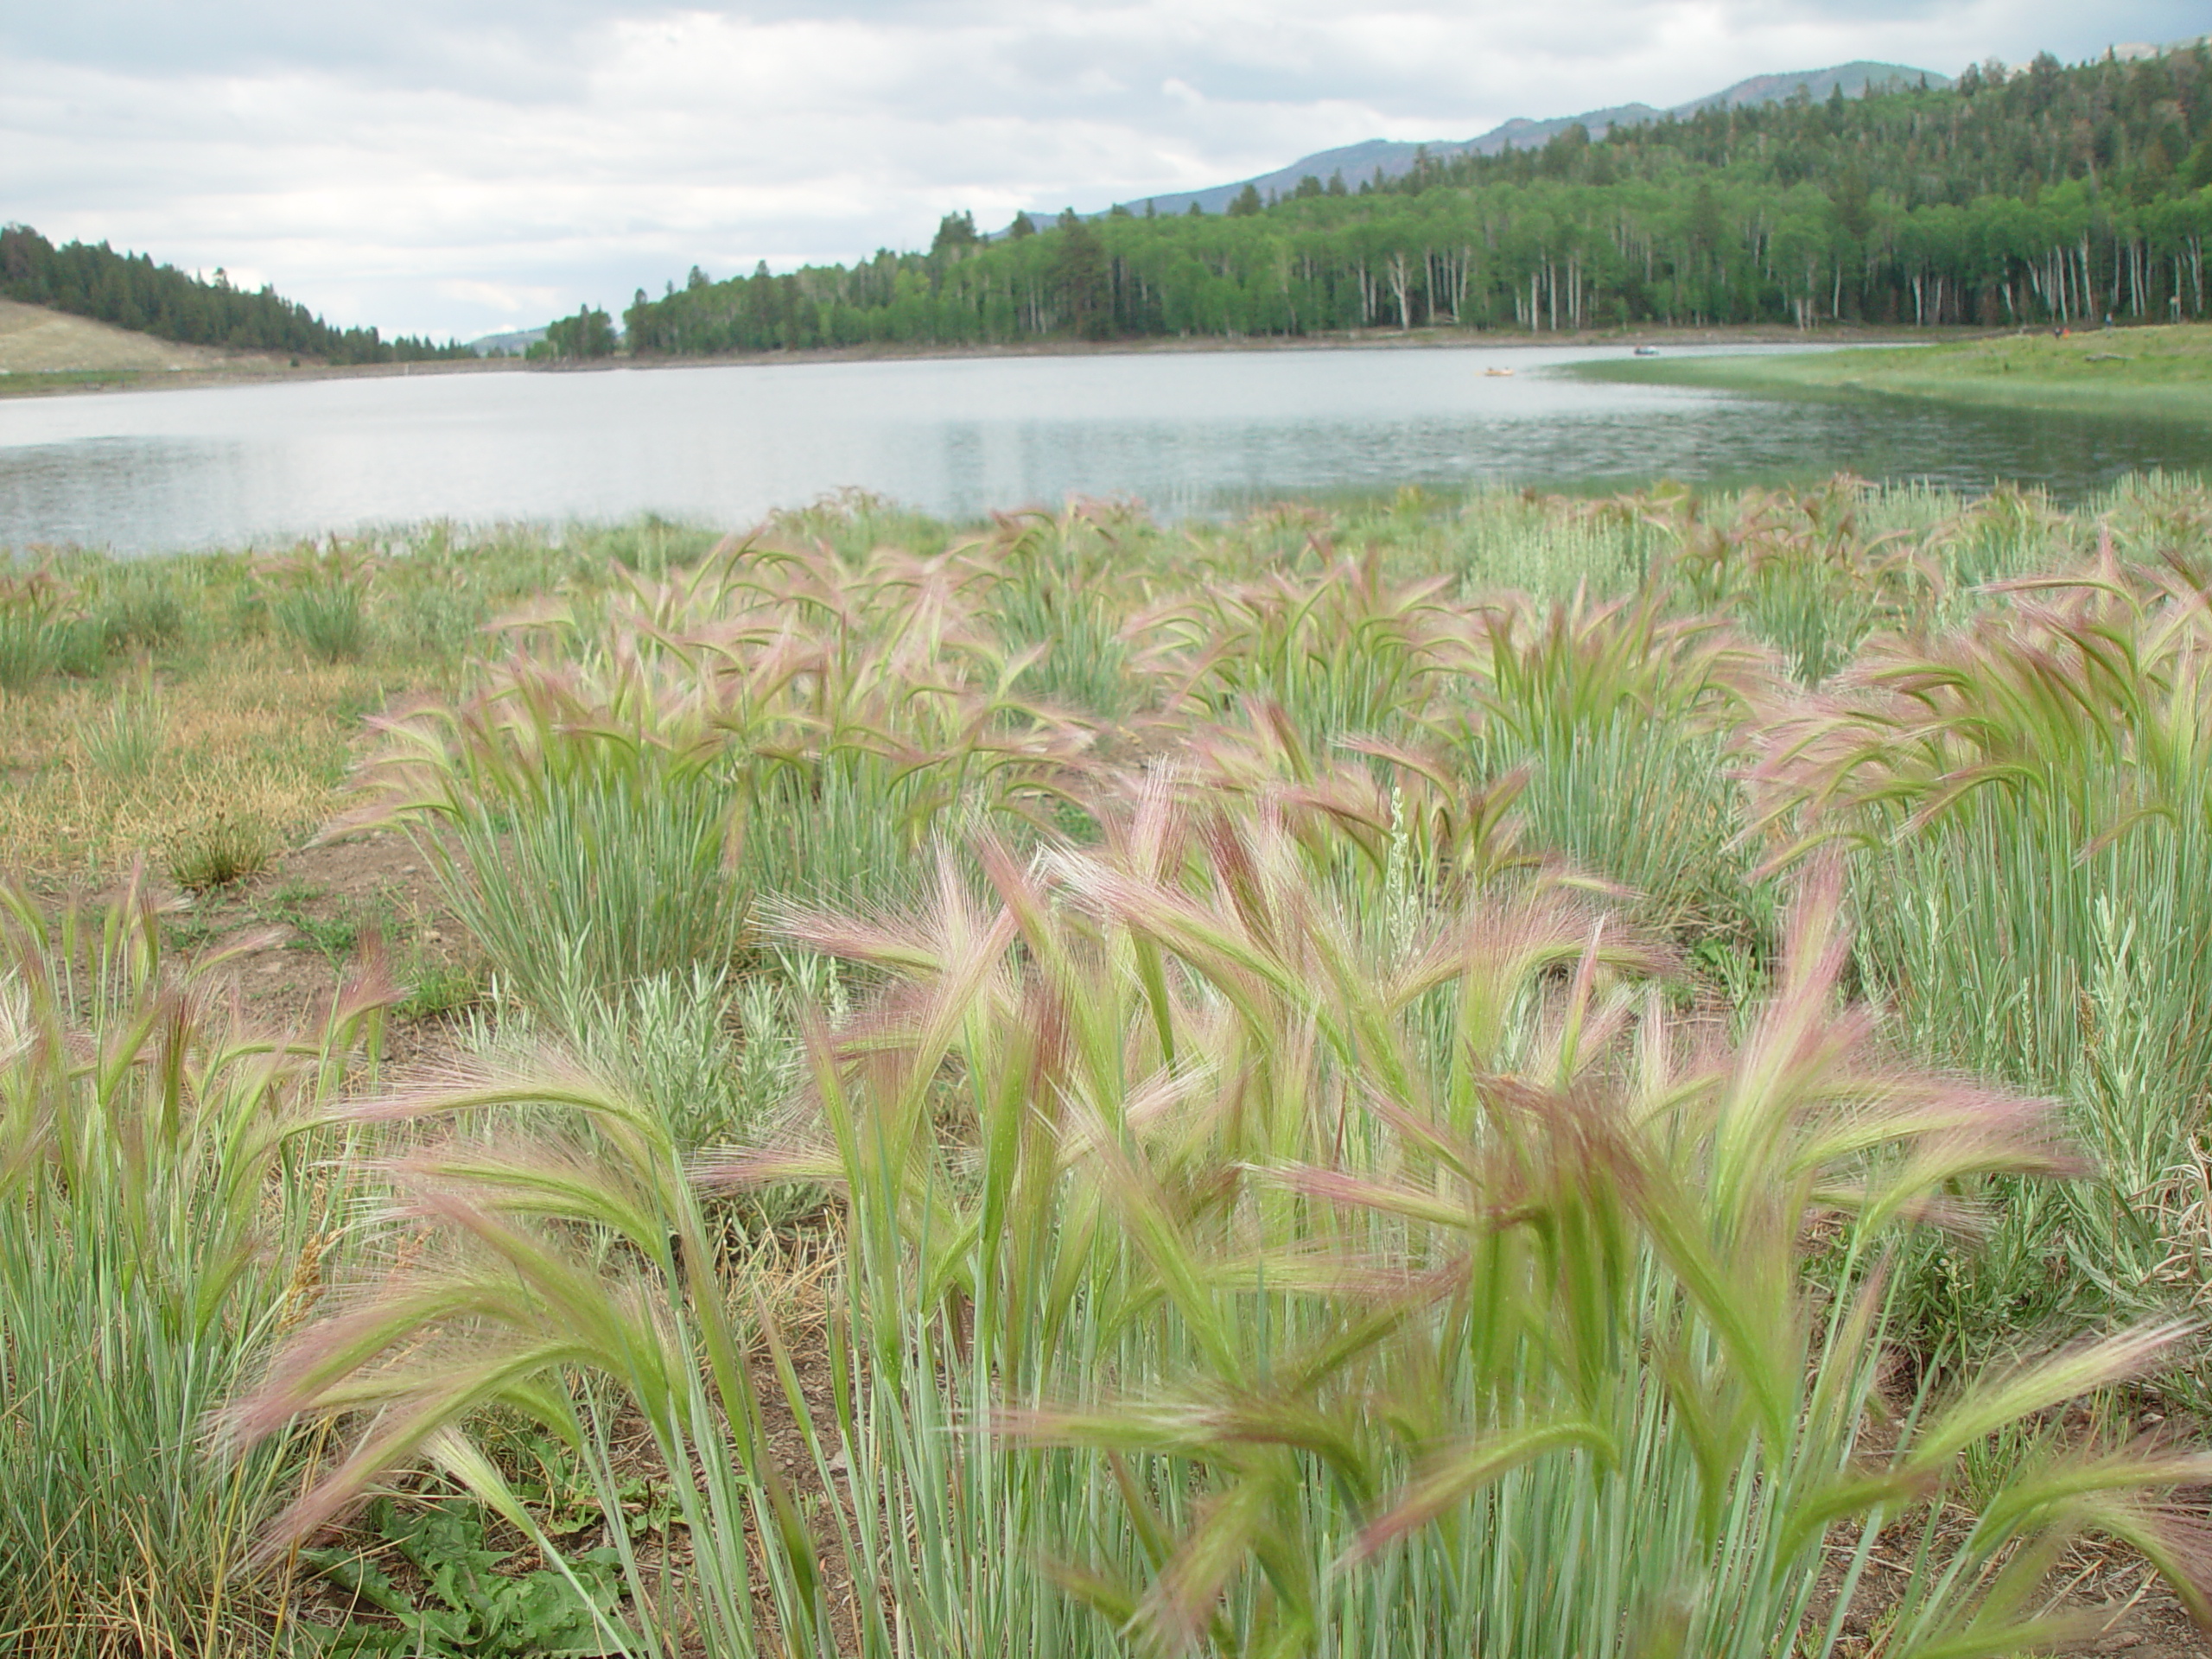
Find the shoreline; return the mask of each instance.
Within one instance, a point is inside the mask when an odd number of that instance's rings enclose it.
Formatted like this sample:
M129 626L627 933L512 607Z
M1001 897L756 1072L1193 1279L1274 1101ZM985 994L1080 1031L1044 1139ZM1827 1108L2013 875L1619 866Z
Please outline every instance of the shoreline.
M329 380L488 373L576 373L852 363L1317 351L1484 350L1647 346L1872 346L1961 341L1986 338L1993 331L1962 327L1913 330L1844 325L1803 332L1783 323L1707 327L1661 327L1535 334L1434 328L1364 331L1291 336L1158 337L1099 341L1057 340L1004 343L902 345L891 342L698 356L613 357L580 361L532 361L514 356L359 365L302 364L295 368L264 358L242 359L234 365L162 370L80 369L0 373L0 398L81 395Z
M1574 365L1581 378L1617 383L1693 386L1768 398L1848 401L1878 398L1943 406L2152 422L2201 428L2212 424L2212 324L2196 322L2085 329L2057 336L2045 330L2009 330L1927 343L1912 351L1885 349L1879 344L1818 355L1605 360Z

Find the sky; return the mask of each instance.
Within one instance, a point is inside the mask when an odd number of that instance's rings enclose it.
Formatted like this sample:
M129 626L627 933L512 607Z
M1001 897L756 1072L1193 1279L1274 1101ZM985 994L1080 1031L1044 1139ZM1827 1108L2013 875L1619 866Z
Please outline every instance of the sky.
M1544 118L1636 100L1667 107L1751 75L1874 59L1955 73L1970 61L2090 58L2114 43L2174 41L2206 29L2204 0L1404 0L1374 7L1306 0L783 0L674 6L643 0L0 0L0 219L137 251L253 287L267 282L337 323L467 339L601 304L613 311L699 266L714 277L927 245L942 213L967 209L988 229L1023 208L1083 207L1230 181L1363 138L1467 139L1514 116Z

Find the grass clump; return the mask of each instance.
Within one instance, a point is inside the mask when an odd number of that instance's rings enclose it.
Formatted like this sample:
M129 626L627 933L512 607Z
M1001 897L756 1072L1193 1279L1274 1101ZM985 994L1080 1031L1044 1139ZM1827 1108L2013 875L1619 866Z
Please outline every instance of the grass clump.
M824 553L731 546L697 569L662 583L621 572L598 615L576 606L517 620L510 632L518 649L485 671L461 708L388 722L388 749L366 775L375 816L441 826L423 845L443 873L452 903L503 977L541 1014L552 1014L588 995L619 995L657 975L730 969L747 949L747 915L755 892L864 894L896 885L917 842L940 816L1021 812L1075 746L1074 728L1028 709L1009 692L1017 673L977 624L988 574L948 555L926 562L887 554L856 569Z
M175 842L168 864L169 878L188 893L201 893L231 885L268 868L279 849L267 826L257 820L218 809L211 817L185 832Z
M1833 1652L1881 1528L1957 1481L1959 1453L2000 1427L2157 1364L2180 1327L2150 1325L1955 1383L1878 1449L1863 1435L1891 1317L1883 1262L1954 1179L2062 1164L2030 1102L1877 1062L1868 1016L1836 1002L1849 948L1832 868L1801 893L1777 990L1732 1053L1690 1039L1651 991L1665 958L1540 874L1428 902L1374 874L1366 897L1398 899L1392 933L1315 881L1314 849L1274 813L1153 788L1090 849L1025 861L986 842L982 893L945 856L925 906L898 919L792 912L788 934L883 976L880 998L810 1041L811 1121L703 1173L709 1185L827 1179L840 1193L846 1240L832 1424L816 1429L769 1309L712 1294L699 1204L658 1114L594 1070L493 1074L393 1097L365 1113L450 1122L502 1104L575 1116L607 1148L586 1165L561 1141L448 1139L406 1162L398 1179L439 1200L439 1265L401 1268L369 1305L302 1333L235 1421L249 1437L339 1402L379 1407L376 1429L286 1520L282 1536L318 1525L417 1446L511 1512L512 1489L460 1431L487 1390L529 1405L610 1490L616 1471L556 1380L575 1367L632 1403L651 1430L690 1535L696 1570L669 1592L610 1529L631 1592L625 1641L655 1652L693 1632L725 1653L836 1649L825 1562L850 1572L858 1650L1107 1653L1200 1642L1227 1650L1594 1654ZM2041 1580L2069 1538L2102 1530L2177 1560L2161 1494L2212 1469L2205 1458L2101 1446L1978 1475L1986 1501L1955 1548L1929 1516L1889 1640L1900 1655L2051 1638ZM764 1444L764 1395L785 1396L826 1503L807 1509ZM1841 1217L1825 1292L1802 1278L1796 1255L1814 1213ZM1839 1536L1852 1569L1831 1617L1807 1624L1828 1544ZM622 1249L582 1255L567 1228L581 1219ZM766 1349L759 1373L737 1361L745 1328ZM466 1309L471 1366L448 1334Z
M152 771L162 746L167 723L160 696L149 681L135 692L110 702L103 711L86 719L80 730L79 741L86 758L95 772L111 786L127 790L144 779Z
M1129 632L1147 641L1148 671L1166 683L1166 706L1199 721L1218 721L1255 701L1278 708L1313 742L1339 737L1400 738L1430 704L1454 607L1445 602L1446 578L1406 582L1389 580L1377 557L1362 563L1338 562L1306 579L1280 572L1243 584L1209 582L1200 592L1134 620Z
M207 1456L207 1422L256 1373L270 1345L312 1310L344 1234L344 1178L326 1166L321 1113L349 1083L361 1044L372 1044L385 993L372 976L342 995L327 1027L305 1041L276 1043L233 1022L207 973L179 975L163 961L156 907L139 887L104 912L46 918L18 890L7 890L0 925L0 1341L8 1417L0 1438L0 1628L41 1655L236 1651L262 1646L284 1587L254 1548L296 1478L298 1443L282 1436L234 1459Z
M2122 563L2109 541L2088 569L1999 584L1993 605L1950 632L1884 641L1861 654L1844 696L1776 725L1762 775L1776 793L1770 818L1809 837L1854 839L1869 916L1866 970L1894 994L1907 1038L1919 1051L2065 1098L2108 1184L2006 1211L2012 1248L1989 1253L1981 1284L1945 1309L1948 1322L1995 1332L2069 1302L2139 1308L2164 1306L2175 1293L2164 1217L2180 1200L2212 1077L2212 887L2211 639L2202 575L2183 562L2163 568ZM2076 1270L2052 1275L2047 1258L2063 1236Z
M1025 693L1045 704L1090 720L1110 723L1138 711L1130 645L1122 635L1135 586L1131 579L1152 528L1135 510L1078 500L1058 516L1035 512L996 516L988 544L1003 575L990 595L992 617L1008 652L1028 663L1020 679Z
M1728 753L1775 681L1766 654L1710 614L1669 617L1662 589L1636 601L1594 601L1586 594L1547 606L1519 595L1503 595L1473 615L1459 645L1467 701L1430 722L1444 733L1459 765L1484 778L1521 773L1529 779L1521 803L1533 842L1636 893L1643 920L1664 934L1684 940L1711 935L1755 946L1769 936L1774 901L1751 877L1752 859L1736 844L1745 825L1744 804L1728 773Z
M118 567L99 586L92 613L105 649L111 653L154 652L175 647L184 640L194 620L195 596L190 593L194 571L164 561Z
M1819 490L1724 496L1397 498L1162 531L1132 508L1088 503L957 531L863 499L825 502L707 552L689 532L474 537L441 525L340 549L373 625L357 664L264 649L282 582L215 561L174 589L199 607L158 655L166 739L137 783L82 728L124 677L11 692L0 830L22 846L68 809L168 836L227 810L283 831L334 793L345 721L409 685L354 779L366 817L405 824L485 957L422 995L469 1010L458 1059L346 1107L334 1186L361 1193L362 1282L301 1325L226 1421L239 1446L327 1423L337 1449L266 1536L274 1548L359 1512L400 1468L432 1465L476 1504L458 1529L387 1505L378 1529L478 1562L528 1541L550 1586L570 1548L593 1643L632 1652L1471 1652L1510 1656L2022 1652L2063 1639L2056 1561L2082 1538L2119 1540L2203 1611L2196 1548L2173 1495L2212 1478L2195 1440L2135 1441L2138 1412L2199 1405L2212 1233L2199 1148L2212 1090L2211 505L2180 480L2139 480L2081 515L2005 492L1979 502L1840 480ZM365 948L368 912L309 913L304 886L266 900L334 956ZM391 1611L432 1642L462 1605L396 1578Z
M50 563L24 573L0 568L0 691L20 691L48 677L59 674L81 676L97 671L99 652L99 634L83 619L74 587L57 575Z
M330 549L308 549L264 565L260 575L268 590L264 603L270 620L317 662L332 664L359 661L369 651L372 637L368 588L374 561L351 549L334 544Z

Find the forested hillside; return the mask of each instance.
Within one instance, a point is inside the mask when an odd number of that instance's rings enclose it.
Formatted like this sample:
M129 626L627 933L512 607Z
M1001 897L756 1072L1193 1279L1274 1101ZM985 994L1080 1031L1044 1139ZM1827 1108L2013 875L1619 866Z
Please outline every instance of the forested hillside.
M2212 55L2202 46L2151 59L2063 67L2048 55L2016 72L1994 63L1967 71L1954 89L1891 88L1866 97L1721 109L1612 131L1600 143L1573 127L1540 149L1423 165L1398 181L1310 178L1277 201L1249 193L1224 216L1115 214L981 237L966 214L946 218L930 251L715 282L700 270L657 300L640 291L625 317L632 351L698 354L875 341L985 342L1046 338L1274 334L1437 325L1549 331L1645 322L2069 323L2105 315L2163 321L2204 316L2203 245L2212 220Z
M374 327L338 329L267 286L251 290L233 287L219 269L212 283L154 261L148 254L118 254L105 243L94 245L74 242L56 248L35 230L20 225L0 227L0 296L74 314L181 343L312 357L333 363L353 364L467 355L467 347L405 337L385 341Z

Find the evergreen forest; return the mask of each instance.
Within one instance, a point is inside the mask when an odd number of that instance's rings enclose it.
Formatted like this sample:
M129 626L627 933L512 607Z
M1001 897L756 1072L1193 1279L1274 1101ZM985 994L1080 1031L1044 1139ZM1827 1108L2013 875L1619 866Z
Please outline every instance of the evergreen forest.
M234 287L222 269L210 280L155 262L149 254L118 253L106 244L73 242L57 247L29 226L0 226L0 297L50 308L183 344L290 354L335 364L355 365L469 355L467 346L406 336L385 340L374 327L338 328L265 285L257 290Z
M697 267L657 300L640 289L625 318L632 351L686 355L884 342L988 343L1067 338L1300 335L1364 328L1516 328L1539 333L1656 324L2065 326L2088 321L2180 321L2204 316L2203 245L2212 225L2212 53L2202 46L2132 61L1975 66L1945 90L1891 83L1859 99L1804 97L1591 134L1573 126L1540 149L1422 158L1401 179L1308 178L1279 200L1249 189L1224 215L1157 215L1143 204L983 234L965 213L946 216L928 253L880 251L870 261L713 280Z

